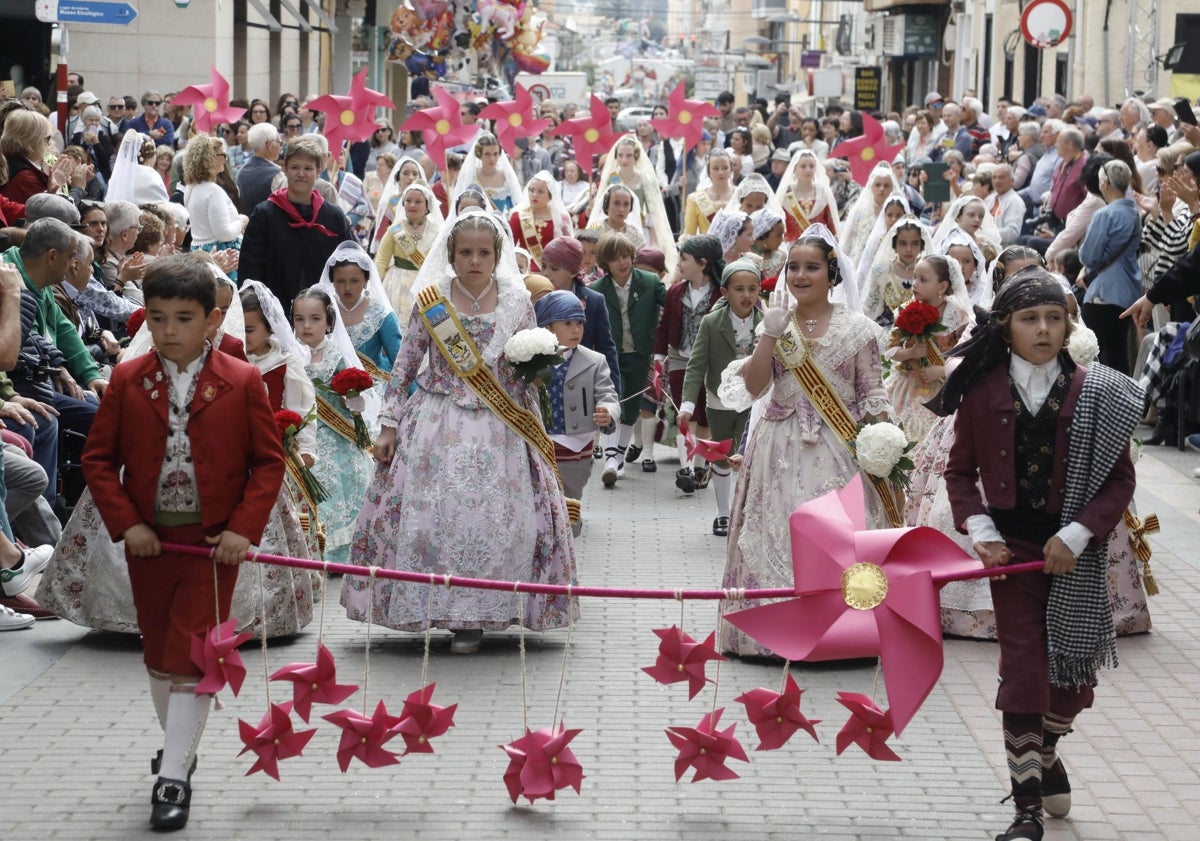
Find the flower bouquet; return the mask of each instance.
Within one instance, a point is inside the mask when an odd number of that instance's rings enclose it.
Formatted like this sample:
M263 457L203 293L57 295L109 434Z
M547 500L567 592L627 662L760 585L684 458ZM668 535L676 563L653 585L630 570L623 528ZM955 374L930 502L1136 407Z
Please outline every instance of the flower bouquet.
M763 279L760 283L759 294L761 299L765 301L769 298L771 293L776 289L779 279L779 275Z
M527 384L537 384L541 411L544 424L550 424L552 414L547 387L551 375L550 368L564 362L557 338L553 332L544 328L533 328L516 332L505 344L504 355L517 377Z
M335 373L329 384L314 380L316 387L322 391L336 393L341 399L342 404L351 414L354 422L355 444L362 449L370 447L372 443L369 431L362 414L365 409L365 401L361 394L372 388L375 382L368 372L360 368L347 368Z
M902 336L905 347L910 347L917 341L926 341L927 355L921 364L943 365L944 361L932 339L936 333L943 332L946 328L940 322L941 314L938 308L913 299L896 314L895 326Z
M315 409L311 411L307 417L302 417L298 413L285 409L275 412L275 421L281 437L285 456L290 466L302 483L307 494L313 502L318 504L328 499L328 491L303 460L298 450L297 437L300 431L315 418Z
M894 486L907 490L910 486L909 472L916 466L908 454L916 444L909 442L906 434L898 425L883 421L861 425L853 446L855 457L863 471L873 478L886 480Z

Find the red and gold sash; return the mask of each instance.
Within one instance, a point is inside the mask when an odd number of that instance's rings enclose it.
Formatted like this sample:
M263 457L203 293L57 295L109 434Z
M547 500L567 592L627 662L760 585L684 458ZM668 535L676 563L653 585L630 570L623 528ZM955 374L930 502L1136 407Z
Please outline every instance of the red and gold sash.
M782 363L795 377L806 396L827 424L849 447L858 435L858 426L843 402L814 361L798 330L794 319L776 342L775 353ZM863 475L876 489L889 522L894 527L902 527L904 523L892 483L884 478L873 476L862 470Z
M434 344L455 373L502 421L506 426L518 435L551 466L561 490L562 484L558 471L554 446L538 417L528 410L518 405L485 364L477 347L459 320L453 308L436 287L428 287L418 295L418 311ZM566 498L566 505L572 524L580 520L580 501Z
M345 418L338 410L318 389L316 395L317 416L319 421L356 446L356 436L353 422Z
M360 351L356 353L364 370L366 370L377 383L381 383L386 386L390 379L390 374L382 369L369 357Z
M527 249L536 263L541 266L543 254L543 248L535 217L531 208L523 208L518 214L523 238Z
M786 209L795 219L802 232L808 228L812 223L808 216L802 210L798 200L795 195L794 191L790 190L786 193L787 204Z

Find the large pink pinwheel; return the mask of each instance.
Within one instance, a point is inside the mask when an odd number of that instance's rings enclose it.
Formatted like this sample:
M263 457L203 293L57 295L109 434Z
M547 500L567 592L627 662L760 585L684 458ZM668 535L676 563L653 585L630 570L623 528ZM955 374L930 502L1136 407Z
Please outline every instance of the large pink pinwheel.
M520 83L516 83L514 100L506 102L495 102L482 109L479 115L481 119L494 120L497 139L501 145L510 156L515 155L515 143L518 138L536 136L552 123L549 119L535 119L532 96Z
M477 125L463 125L461 117L460 104L451 94L441 87L433 86L433 94L439 104L435 107L415 111L400 127L403 131L418 131L423 133L425 150L440 168L445 168L445 154L447 148L466 144L472 141L479 129Z
M651 120L652 127L663 137L683 139L685 152L691 149L702 138L703 122L706 117L720 117L720 112L713 104L703 100L686 100L685 82L680 81L667 97L668 118Z
M618 137L611 127L611 117L606 106L596 95L591 94L590 115L563 121L554 133L558 135L567 135L572 137L576 160L584 171L590 174L592 170L593 157L608 152Z
M895 155L905 147L903 143L893 146L887 146L882 125L868 114L863 113L863 135L839 143L836 149L830 153L830 157L842 157L848 159L853 177L858 184L865 186L872 170L881 162L891 162Z
M363 69L353 77L348 95L325 95L308 102L308 109L326 113L323 132L332 150L340 149L345 141L354 142L367 140L376 129L375 120L376 109L380 107L392 109L396 108L392 100L382 93L366 88L365 83L367 68Z
M794 580L797 598L726 614L725 619L788 661L880 657L894 728L898 735L914 716L939 677L943 663L938 578L980 569L980 561L971 558L947 536L929 527L866 530L861 476L857 475L845 488L800 505L790 518Z
M247 108L230 105L230 84L214 67L210 66L211 83L188 86L174 96L172 104L194 106L193 115L193 127L202 132L211 132L216 125L222 123L231 123L241 118L246 112Z

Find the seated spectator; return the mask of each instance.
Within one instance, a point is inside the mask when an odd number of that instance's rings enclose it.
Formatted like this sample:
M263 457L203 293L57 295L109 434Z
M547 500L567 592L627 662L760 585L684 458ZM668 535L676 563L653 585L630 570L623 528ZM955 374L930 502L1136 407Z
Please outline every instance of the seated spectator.
M141 231L140 211L136 205L127 201L109 201L104 206L108 227L107 254L103 272L105 285L119 294L123 293L124 284L140 281L148 265L141 254L131 253Z
M105 195L107 186L105 179L97 170L94 164L82 147L73 145L65 148L62 155L71 158L76 165L70 181L70 191L72 201L87 199L102 201Z
M96 105L88 105L82 113L80 130L73 134L68 141L70 146L81 147L106 183L111 173L113 156L115 152L110 135L102 127L103 115Z
M70 174L65 169L74 165L70 160L51 171L45 167L44 160L54 133L49 120L40 114L30 110L16 110L9 113L4 122L3 133L0 137L0 151L4 156L7 167L7 180L0 188L0 194L13 202L25 203L30 196L43 192L56 192Z

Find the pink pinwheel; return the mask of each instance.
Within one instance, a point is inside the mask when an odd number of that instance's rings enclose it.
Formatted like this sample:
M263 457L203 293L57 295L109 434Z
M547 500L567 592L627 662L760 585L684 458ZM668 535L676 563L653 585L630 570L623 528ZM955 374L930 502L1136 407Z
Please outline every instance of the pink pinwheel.
M712 104L703 100L686 100L685 82L680 81L667 97L668 117L649 121L654 129L662 136L672 138L682 138L684 143L684 151L690 150L702 138L703 122L706 117L720 117L720 111Z
M789 673L782 694L766 688L756 688L735 699L745 705L749 722L755 726L760 742L756 750L769 750L781 747L797 730L804 729L815 741L819 741L815 729L820 720L811 720L800 712L800 701L804 690L800 690Z
M453 717L458 704L445 707L429 704L436 684L432 683L412 693L406 698L396 730L403 736L406 747L404 755L411 753L434 753L429 743L431 739L444 734L450 727L454 726Z
M851 711L851 716L838 734L836 748L839 756L849 744L856 744L874 759L884 761L900 761L901 757L886 744L887 740L895 731L890 712L884 712L875 705L868 696L857 693L838 692L838 702Z
M343 730L337 754L339 765L342 771L346 772L352 759L357 758L371 769L400 763L397 755L382 746L398 734L399 717L388 714L384 702L380 700L372 716L367 716L352 709L342 709L322 717Z
M214 67L210 66L211 83L188 86L174 96L172 104L194 106L193 115L193 127L202 132L211 132L216 124L231 123L241 118L246 112L247 108L230 105L230 84Z
M611 127L611 116L603 102L594 94L591 94L590 115L563 121L553 132L558 135L568 135L572 137L576 160L584 171L590 174L592 170L593 157L608 152L618 137Z
M271 680L288 680L293 682L294 708L297 714L305 723L309 721L312 703L341 704L359 688L356 684L337 684L336 679L336 668L333 655L323 644L319 642L316 663L292 663L278 670L270 676Z
M368 140L376 129L375 114L377 108L396 109L395 105L390 98L379 92L365 87L367 68L364 68L353 77L348 95L327 95L316 98L308 103L308 109L326 113L323 131L331 149L336 150L341 148L345 141L354 142Z
M512 101L504 102L499 101L486 106L479 114L481 119L494 120L497 138L500 144L510 156L515 155L515 142L518 138L536 136L552 123L549 119L535 119L534 114L532 97L520 83L515 83L515 97Z
M880 657L896 734L901 732L918 710L939 677L943 665L940 608L937 585L948 576L981 569L980 562L971 558L947 536L929 527L866 530L861 476L856 475L844 489L804 503L791 515L792 561L797 598L763 605L725 615L726 619L775 653L791 661Z
M244 747L239 756L249 751L254 752L258 758L245 776L261 771L279 781L278 761L301 755L303 749L316 733L315 729L297 732L293 728L290 713L292 706L289 702L282 704L271 704L267 712L256 727L243 720L239 720L239 731Z
M689 701L710 681L705 675L706 663L711 660L722 661L726 659L715 650L715 632L711 633L703 643L698 643L688 634L675 626L668 629L654 629L654 633L660 638L659 655L654 666L642 670L660 683L666 685L684 681L689 682Z
M732 439L726 439L719 442L708 439L699 439L695 437L686 421L680 420L679 427L685 441L687 459L690 460L697 455L711 462L726 460L732 447Z
M447 148L466 144L472 141L479 129L477 125L464 125L461 118L460 103L448 92L439 86L433 86L433 93L439 104L434 107L416 111L400 126L401 130L413 132L423 132L424 138L425 150L440 168L445 167L445 154Z
M680 751L675 763L676 780L680 779L689 767L697 771L690 782L694 783L706 779L725 780L738 778L738 774L724 764L729 758L749 762L749 758L741 745L734 736L736 724L723 731L716 729L724 708L718 708L709 714L705 714L696 728L684 727L669 727L666 732L670 741Z
M882 125L868 114L863 113L863 135L839 143L836 149L830 153L830 157L842 157L848 159L853 177L858 184L865 186L873 168L881 162L891 162L896 154L904 148L904 143L893 146L886 146Z
M583 730L579 729L565 730L561 722L558 727L526 732L524 736L502 747L511 760L503 776L511 798L515 804L521 795L532 803L539 798L554 800L556 791L570 787L579 793L584 776L579 761L567 745Z
M239 692L246 674L246 668L240 655L236 650L241 644L252 637L251 633L236 634L237 619L231 618L225 622L215 626L205 634L197 634L191 641L191 661L202 671L203 677L194 690L196 694L216 694L228 684L235 697Z

